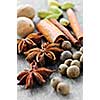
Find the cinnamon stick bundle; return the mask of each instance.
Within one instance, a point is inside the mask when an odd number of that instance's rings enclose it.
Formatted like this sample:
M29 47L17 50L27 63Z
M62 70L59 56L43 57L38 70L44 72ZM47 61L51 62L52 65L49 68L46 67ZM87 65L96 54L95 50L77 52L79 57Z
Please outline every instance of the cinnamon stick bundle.
M82 32L79 24L75 14L73 10L71 9L69 9L65 12L67 13L70 24L74 32L77 39L81 41L82 41L83 37L83 32Z
M50 43L55 42L56 42L60 39L61 40L62 39L63 40L67 39L64 33L59 30L55 25L51 23L48 19L43 19L45 20L41 20L37 25L37 30L38 28L39 32L41 32L44 36Z
M68 29L67 29L62 25L55 19L49 19L50 21L51 22L63 32L73 44L78 44L79 43L77 39L75 39L71 33L70 33Z

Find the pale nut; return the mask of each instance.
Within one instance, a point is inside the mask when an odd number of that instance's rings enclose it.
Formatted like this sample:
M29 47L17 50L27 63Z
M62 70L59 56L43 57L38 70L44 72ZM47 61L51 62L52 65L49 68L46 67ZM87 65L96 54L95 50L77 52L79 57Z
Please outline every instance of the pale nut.
M76 60L74 60L71 62L71 66L74 65L78 66L80 69L80 61Z
M26 17L32 19L33 19L35 15L35 11L33 7L31 6L33 5L26 4L24 5L22 5L18 6L17 11L17 17Z
M66 72L68 77L71 78L75 78L79 77L80 73L80 68L78 66L74 65L73 65L69 67L68 67Z
M61 47L65 50L70 50L72 46L70 42L68 41L64 41L61 46L63 46Z
M58 72L62 74L63 75L67 74L66 73L66 69L68 68L68 66L64 64L60 64L58 70Z
M30 18L24 17L18 17L17 20L17 35L18 35L23 38L24 37L25 37L34 31L34 25L32 21L33 20L28 19Z
M66 64L67 66L71 66L70 65L72 61L72 59L68 59L66 60L65 60L64 64Z
M51 79L50 84L56 91L56 88L59 82L60 83L62 81L61 78L57 77L55 77Z
M63 82L60 82L57 86L57 92L65 96L66 95L68 95L70 91L70 86L67 84Z
M82 52L78 51L76 51L73 55L73 59L78 60L79 60L82 54Z
M60 58L62 61L66 61L64 60L68 59L72 58L72 53L70 51L66 50L67 51L63 51L61 54Z

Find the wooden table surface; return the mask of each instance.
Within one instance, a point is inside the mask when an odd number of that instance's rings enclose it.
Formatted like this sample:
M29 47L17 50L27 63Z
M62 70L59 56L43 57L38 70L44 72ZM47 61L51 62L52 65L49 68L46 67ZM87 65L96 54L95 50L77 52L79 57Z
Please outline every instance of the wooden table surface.
M17 100L82 100L83 98L83 77L82 75L78 78L74 80L73 79L69 79L65 77L61 77L61 75L59 74L54 74L54 76L58 76L62 78L64 82L68 82L66 83L70 84L71 88L70 94L67 96L63 96L58 94L54 91L50 85L50 84L48 81L47 84L42 87L37 87L31 90L25 90L24 87L18 86L17 87ZM18 0L17 3L17 5L25 4L29 4L33 5L34 9L36 10L36 12L41 9L47 9L48 7L47 0ZM83 23L82 15L83 13L83 9L82 0L58 0L61 2L67 1L71 1L75 4L76 14L78 19L82 29ZM24 58L24 57L17 55L17 72L18 72L22 71L25 67L26 66L28 65Z

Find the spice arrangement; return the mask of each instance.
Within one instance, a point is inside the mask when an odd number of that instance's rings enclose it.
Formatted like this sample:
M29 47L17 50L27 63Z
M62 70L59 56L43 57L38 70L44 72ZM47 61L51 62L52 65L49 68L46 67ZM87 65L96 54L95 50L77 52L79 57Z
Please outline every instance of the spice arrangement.
M30 68L28 69L24 69L24 71L20 72L17 77L18 83L18 85L24 85L26 89L33 88L34 88L35 84L37 85L41 85L45 84L48 79L49 79L51 87L53 87L56 92L61 94L64 95L68 95L70 92L70 84L63 82L59 77L55 77L50 80L50 76L51 74L56 72L67 78L72 79L78 78L82 72L81 73L81 69L83 65L83 32L82 32L76 16L75 13L74 8L74 4L72 3L66 2L62 3L62 4L55 0L48 0L48 4L49 6L48 10L40 10L36 15L34 8L30 5L22 5L18 7L17 12L17 34L20 38L17 39L17 54L20 55L24 55L25 59L29 64ZM33 19L37 14L40 19L38 22L34 24ZM58 63L59 61L60 63L57 68L53 68L47 67L50 65L48 64L54 65ZM68 19L63 16L63 13L66 13ZM36 30L37 32L33 31ZM74 52L73 50L74 47Z

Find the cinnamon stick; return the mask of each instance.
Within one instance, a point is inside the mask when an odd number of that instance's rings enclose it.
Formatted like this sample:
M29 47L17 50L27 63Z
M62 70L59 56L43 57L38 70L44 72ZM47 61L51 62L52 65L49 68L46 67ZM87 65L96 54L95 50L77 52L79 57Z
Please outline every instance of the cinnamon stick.
M73 10L71 9L69 9L65 12L67 13L70 24L74 32L77 39L81 41L83 38L83 32L82 32L79 24L75 14Z
M49 19L50 21L51 22L63 32L73 44L78 44L78 40L74 38L72 34L70 33L68 29L67 29L62 25L55 19Z
M38 28L39 32L41 32L48 41L52 43L53 42L58 42L56 41L62 38L62 40L67 39L64 33L62 32L53 24L47 19L43 19L45 20L41 20L37 25L37 30Z

